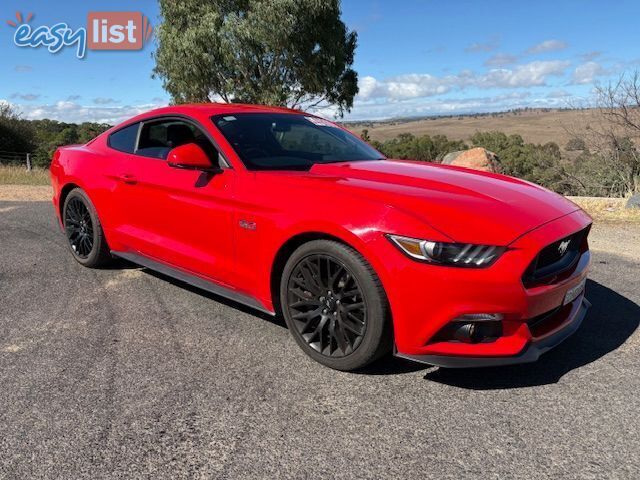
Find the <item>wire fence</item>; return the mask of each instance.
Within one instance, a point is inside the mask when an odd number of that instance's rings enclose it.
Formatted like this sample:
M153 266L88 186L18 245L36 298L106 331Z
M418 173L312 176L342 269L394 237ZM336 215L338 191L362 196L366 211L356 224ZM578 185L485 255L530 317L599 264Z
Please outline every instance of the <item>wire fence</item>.
M36 154L29 152L18 152L4 151L0 150L0 165L7 166L23 166L26 170L30 171L36 166L49 166L49 159L42 158Z

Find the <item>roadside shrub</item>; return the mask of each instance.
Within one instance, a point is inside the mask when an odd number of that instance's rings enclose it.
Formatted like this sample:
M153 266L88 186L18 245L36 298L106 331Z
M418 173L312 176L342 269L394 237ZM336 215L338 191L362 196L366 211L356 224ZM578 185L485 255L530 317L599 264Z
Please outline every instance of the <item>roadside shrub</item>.
M631 138L611 136L606 144L601 145L596 152L583 151L575 160L567 162L566 169L567 177L571 180L572 190L576 195L621 197L640 190L640 153Z
M439 162L447 153L455 151L467 149L467 145L462 140L449 140L445 135L435 135L433 136L425 135L417 137L409 133L404 133L393 139L383 142L372 142L372 145L390 158L405 159L409 159L432 162Z
M471 147L482 147L495 153L498 157L503 173L530 181L565 195L622 197L633 191L640 190L640 153L631 138L612 135L604 138L599 137L600 142L592 146L579 137L574 137L566 144L565 151L578 151L578 156L573 155L565 157L559 146L553 142L542 144L525 143L520 135L510 135L497 131L475 132L471 139ZM369 130L363 130L362 137L389 158L408 159L439 162L449 152L467 149L468 145L460 140L451 140L443 135L425 135L418 137L410 133L403 133L393 139L381 142L370 139Z
M549 142L543 145L529 143L525 143L520 135L507 135L502 132L478 132L471 137L473 147L483 147L493 152L498 156L502 169L505 174L521 178L563 193L570 189L570 184L566 181L561 160L561 152L559 146L553 142Z
M586 143L585 143L584 139L576 137L569 139L565 147L566 152L567 151L583 151L587 149Z

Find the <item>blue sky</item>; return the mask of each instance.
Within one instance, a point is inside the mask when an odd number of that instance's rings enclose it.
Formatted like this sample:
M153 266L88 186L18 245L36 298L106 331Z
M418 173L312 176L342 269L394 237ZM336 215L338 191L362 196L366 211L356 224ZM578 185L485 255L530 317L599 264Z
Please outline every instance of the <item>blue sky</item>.
M349 27L358 32L358 47L354 66L359 75L360 92L347 119L376 119L393 117L495 111L528 106L539 107L589 104L595 82L605 82L640 67L640 31L637 27L640 5L638 1L425 1L375 1L343 0L343 18ZM0 99L17 105L27 118L52 118L67 121L97 121L114 122L169 101L160 81L151 79L153 43L140 52L88 51L85 59L77 60L74 48L67 48L53 55L43 48L18 48L13 43L14 29L5 22L14 19L15 12L34 13L33 26L65 22L74 28L85 26L88 11L142 11L155 24L160 22L157 1L10 1L3 2L0 29Z

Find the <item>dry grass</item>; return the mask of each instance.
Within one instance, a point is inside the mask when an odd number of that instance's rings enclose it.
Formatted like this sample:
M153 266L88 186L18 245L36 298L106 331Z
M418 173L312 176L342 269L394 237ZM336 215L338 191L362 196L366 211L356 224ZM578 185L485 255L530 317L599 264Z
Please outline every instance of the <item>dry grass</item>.
M42 169L34 169L28 172L24 167L14 166L8 166L0 166L0 185L50 185L49 173L48 170Z
M374 123L351 123L346 126L353 132L359 135L364 128L368 129L370 137L374 140L383 141L394 138L402 133L411 133L417 136L442 134L453 140L463 140L468 142L471 136L478 131L500 131L506 134L520 134L525 142L544 144L551 141L557 143L562 149L574 134L584 130L586 126L598 121L598 113L593 110L564 110L544 112L535 110L530 112L510 113L502 113L495 116L490 115L478 117L465 116L461 117L423 119L407 121L394 121Z
M567 197L572 201L578 205L583 209L598 222L640 222L640 209L627 209L625 206L627 199L623 198L587 197Z
M0 201L18 202L25 201L51 201L53 194L52 189L50 185L4 185L0 184Z

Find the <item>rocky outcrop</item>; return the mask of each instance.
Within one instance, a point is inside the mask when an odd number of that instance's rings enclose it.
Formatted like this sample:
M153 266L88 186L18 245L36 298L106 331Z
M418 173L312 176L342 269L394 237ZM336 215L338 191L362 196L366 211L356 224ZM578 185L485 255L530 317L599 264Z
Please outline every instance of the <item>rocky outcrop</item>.
M496 154L481 147L477 147L472 149L453 152L449 153L443 158L442 163L456 166L460 166L483 171L498 173L501 171L499 160Z
M640 209L640 193L632 195L627 201L626 204L626 208L631 208Z

